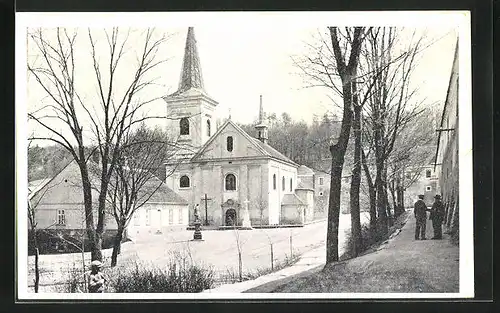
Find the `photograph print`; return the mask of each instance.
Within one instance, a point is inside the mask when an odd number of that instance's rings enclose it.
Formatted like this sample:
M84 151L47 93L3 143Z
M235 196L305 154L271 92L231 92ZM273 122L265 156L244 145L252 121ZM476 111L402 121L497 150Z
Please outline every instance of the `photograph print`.
M470 298L474 296L473 246L470 15L465 11L433 12L337 12L97 13L18 13L16 28L17 290L19 300L60 299L191 299L195 299L340 298Z

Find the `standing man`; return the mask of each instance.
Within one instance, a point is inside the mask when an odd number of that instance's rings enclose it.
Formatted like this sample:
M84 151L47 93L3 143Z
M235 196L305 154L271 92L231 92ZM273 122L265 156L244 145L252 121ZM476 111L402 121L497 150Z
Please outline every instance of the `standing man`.
M424 196L425 195L419 195L418 197L419 199L415 202L414 207L414 215L416 219L415 238L415 240L419 240L419 234L421 240L426 240L425 233L426 235L427 210L428 210L426 205L424 201L423 202Z
M442 239L442 223L444 219L444 215L445 209L443 203L441 202L441 198L440 194L435 196L435 201L432 206L431 211L429 218L432 222L434 235L431 239Z

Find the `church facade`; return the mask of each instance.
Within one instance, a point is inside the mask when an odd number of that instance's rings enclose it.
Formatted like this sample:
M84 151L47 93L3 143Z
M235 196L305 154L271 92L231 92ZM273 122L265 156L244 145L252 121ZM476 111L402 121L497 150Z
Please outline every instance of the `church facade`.
M166 164L166 185L189 203L189 222L193 222L196 209L203 224L215 226L229 226L242 225L244 216L248 216L252 226L288 224L303 224L313 219L313 189L298 183L298 165L268 144L268 134L261 96L259 111L259 122L256 127L258 136L254 139L229 118L217 128L215 112L218 103L207 94L204 88L200 60L198 54L193 28L189 27L188 31L179 87L175 93L164 97L167 105L167 130L171 138L177 138L177 155Z

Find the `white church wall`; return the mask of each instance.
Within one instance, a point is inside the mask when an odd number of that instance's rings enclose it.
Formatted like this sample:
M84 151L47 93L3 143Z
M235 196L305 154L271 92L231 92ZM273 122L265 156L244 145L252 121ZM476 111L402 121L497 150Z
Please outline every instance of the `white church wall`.
M275 160L270 160L269 163L269 184L268 184L270 192L269 201L269 224L279 224L281 211L281 200L284 194L293 193L297 182L297 168L291 165L286 164ZM290 193L289 182L292 178L292 190ZM274 186L274 179L274 175L276 175L276 186ZM284 178L284 186L283 183L283 176Z

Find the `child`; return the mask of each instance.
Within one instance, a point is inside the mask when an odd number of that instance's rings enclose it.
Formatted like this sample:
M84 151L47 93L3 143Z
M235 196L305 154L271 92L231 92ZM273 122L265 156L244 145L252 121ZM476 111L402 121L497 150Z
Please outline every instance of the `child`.
M91 262L91 271L89 274L89 280L88 289L89 293L103 293L104 291L105 276L104 275L101 271L102 267L102 263L100 261L96 260Z

